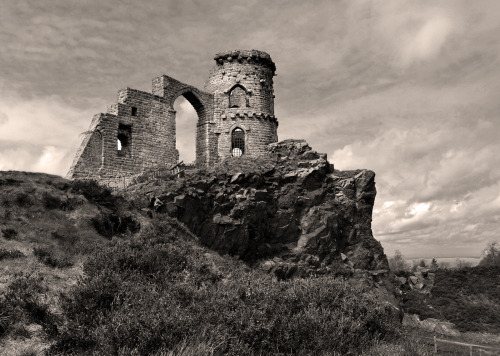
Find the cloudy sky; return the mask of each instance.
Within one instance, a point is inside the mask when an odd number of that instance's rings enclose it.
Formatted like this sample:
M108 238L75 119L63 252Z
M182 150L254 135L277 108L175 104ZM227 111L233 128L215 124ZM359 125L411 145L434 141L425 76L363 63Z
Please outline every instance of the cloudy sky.
M278 138L305 138L316 151L326 152L337 169L367 168L375 171L378 193L373 218L373 233L391 256L397 248L407 257L437 257L478 256L489 240L500 240L500 40L500 1L444 0L440 1L366 0L339 1L267 0L150 0L146 1L58 0L17 0L0 3L0 170L38 171L65 175L93 114L106 111L106 105L116 102L116 92L124 86L149 91L153 77L163 74L202 88L217 52L229 49L259 49L269 53L277 65L275 113L280 122ZM185 162L194 158L194 129L196 114L187 102L180 99L175 103L178 114L178 147Z

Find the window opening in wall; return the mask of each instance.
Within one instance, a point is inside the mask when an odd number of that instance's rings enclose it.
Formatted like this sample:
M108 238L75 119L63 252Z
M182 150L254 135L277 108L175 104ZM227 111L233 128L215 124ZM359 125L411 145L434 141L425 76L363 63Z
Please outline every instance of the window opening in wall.
M245 135L244 131L240 128L235 128L232 133L232 142L231 153L233 157L239 157L243 155L245 151Z
M131 152L132 130L131 126L127 125L119 124L117 139L117 150L119 155L122 156L130 156Z
M133 116L137 116L137 107L132 107L131 110L131 115Z
M247 95L246 91L241 87L237 86L233 88L229 94L229 107L232 108L246 107L248 106Z

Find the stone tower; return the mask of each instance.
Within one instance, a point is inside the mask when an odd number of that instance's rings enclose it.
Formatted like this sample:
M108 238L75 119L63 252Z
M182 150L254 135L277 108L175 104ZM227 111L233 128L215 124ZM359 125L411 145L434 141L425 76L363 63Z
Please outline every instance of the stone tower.
M174 102L181 95L192 104L198 114L196 129L196 166L210 166L224 158L245 156L254 157L264 154L266 145L278 141L277 132L278 122L274 115L274 103L273 80L276 68L268 53L255 50L235 50L218 53L214 58L216 63L210 74L203 91L165 75L153 79L151 93L128 88L119 91L117 103L109 106L107 112L94 116L89 131L85 132L83 140L68 174L68 178L101 180L134 176L149 168L171 166L177 163L179 155L176 146L176 134Z
M214 94L214 116L217 151L220 158L240 155L257 156L264 153L265 147L269 144L277 141L277 121L274 115L274 102L273 79L276 68L268 53L254 50L236 50L219 53L215 56L216 66L212 69L208 80L205 86L205 90Z

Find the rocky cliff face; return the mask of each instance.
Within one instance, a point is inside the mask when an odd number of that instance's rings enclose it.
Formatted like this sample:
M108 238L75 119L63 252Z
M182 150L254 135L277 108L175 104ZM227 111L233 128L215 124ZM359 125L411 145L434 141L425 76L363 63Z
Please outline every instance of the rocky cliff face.
M269 145L267 156L253 159L235 158L225 161L214 169L186 171L185 177L159 182L148 182L137 185L134 189L137 195L149 194L150 208L181 220L207 246L220 252L235 255L282 278L326 273L351 275L363 270L376 275L388 269L387 259L379 242L374 239L371 229L371 217L376 192L373 172L368 170L338 171L327 161L326 156L313 151L305 141L289 140Z

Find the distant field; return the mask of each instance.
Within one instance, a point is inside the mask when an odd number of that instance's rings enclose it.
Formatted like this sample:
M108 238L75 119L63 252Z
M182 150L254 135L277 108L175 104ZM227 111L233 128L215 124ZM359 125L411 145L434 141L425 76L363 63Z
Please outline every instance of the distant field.
M436 258L438 265L445 264L450 268L454 268L458 266L459 260L463 263L470 264L471 267L478 265L480 261L480 257L460 257L456 258L450 257L446 257L442 258ZM410 258L406 259L406 260L409 265L419 264L419 262L423 259L428 266L431 264L432 258Z

